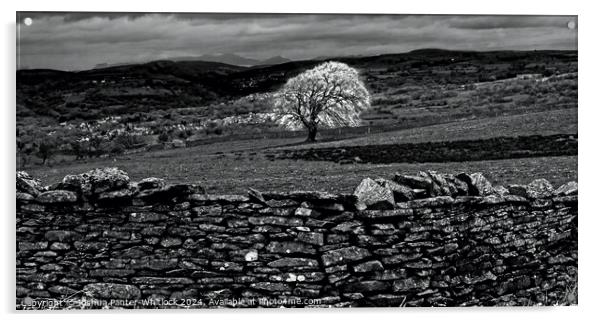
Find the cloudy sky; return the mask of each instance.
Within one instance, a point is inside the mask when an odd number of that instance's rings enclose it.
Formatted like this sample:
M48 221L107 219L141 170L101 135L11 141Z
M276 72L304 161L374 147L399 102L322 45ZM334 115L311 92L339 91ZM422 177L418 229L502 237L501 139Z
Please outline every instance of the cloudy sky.
M436 48L483 51L505 49L516 50L577 49L577 18L573 16L511 16L393 15L314 15L227 14L63 13L19 12L17 16L18 68L49 68L67 70L89 69L101 63L141 62L165 58L209 54L231 53L257 59L262 59L279 55L295 60L312 58L317 56L368 55L405 52L422 48Z

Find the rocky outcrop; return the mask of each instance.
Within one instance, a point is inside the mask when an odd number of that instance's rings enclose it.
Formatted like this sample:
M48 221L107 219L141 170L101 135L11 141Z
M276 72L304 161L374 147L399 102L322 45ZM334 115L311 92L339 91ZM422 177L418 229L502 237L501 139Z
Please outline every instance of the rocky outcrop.
M526 188L526 193L527 197L532 199L543 198L551 197L554 193L554 188L547 180L543 179L538 179L531 182Z
M86 195L95 194L117 189L124 188L129 184L130 180L127 174L123 171L116 168L104 168L102 169L97 169L77 175L67 175L60 184L59 187L63 189L77 192Z
M393 179L364 179L352 195L307 191L283 192L261 192L251 189L248 195L210 195L197 185L166 185L161 179L152 178L133 183L118 169L102 169L67 178L47 191L24 172L17 177L17 239L16 278L18 308L27 308L32 299L84 298L103 301L85 308L118 307L172 308L225 306L246 307L310 306L329 307L358 306L422 306L529 305L559 301L577 274L577 183L568 183L555 190L547 182L537 180L526 186L493 187L481 174L450 175L427 171L412 175L397 174ZM226 300L246 299L233 305Z
M391 187L383 186L378 183L370 178L363 179L355 190L354 194L358 199L358 201L365 203L368 209L393 209L395 205L395 201Z
M39 180L35 179L25 172L23 171L18 171L16 175L16 188L17 192L21 193L28 194L35 197L42 191L44 190Z
M554 192L555 195L562 196L576 195L578 191L578 186L577 182L571 181L561 186L557 189Z

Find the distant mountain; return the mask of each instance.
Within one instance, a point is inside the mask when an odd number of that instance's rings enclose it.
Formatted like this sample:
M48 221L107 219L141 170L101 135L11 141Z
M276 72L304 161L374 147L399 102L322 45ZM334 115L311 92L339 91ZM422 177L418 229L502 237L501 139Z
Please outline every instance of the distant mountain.
M291 61L291 60L281 56L275 56L262 61L261 61L260 65L274 65L286 63Z
M170 58L170 59L177 62L182 61L198 61L217 62L231 65L242 66L253 66L259 64L261 61L257 60L244 57L234 54L222 54L210 55L206 54L199 56L187 56Z
M171 58L171 60L176 61L198 61L217 62L232 65L248 67L252 66L269 65L281 64L283 63L290 62L290 60L281 56L277 56L271 57L265 60L260 60L249 58L234 54L223 54L209 55L205 55L197 56L188 56Z
M221 63L229 65L246 67L257 66L275 65L290 62L291 60L281 56L276 56L263 60L249 58L234 54L218 54L212 55L207 54L199 56L185 56L162 59L163 60L178 62L208 62ZM148 63L150 62L127 62L125 63L100 63L95 65L92 69L102 69L106 68L131 65Z
M97 64L92 68L95 69L101 69L106 68L120 66L131 65L138 64L134 62L127 62L125 63L101 63Z
M312 60L319 61L323 61L336 59L347 58L357 58L368 57L370 56L360 55L356 55L338 56L327 56L321 55L323 56L317 56L311 59Z

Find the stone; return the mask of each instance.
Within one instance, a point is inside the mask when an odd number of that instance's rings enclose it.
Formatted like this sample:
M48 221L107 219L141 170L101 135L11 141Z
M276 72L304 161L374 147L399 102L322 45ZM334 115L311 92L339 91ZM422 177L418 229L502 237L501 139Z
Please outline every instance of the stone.
M141 295L140 290L136 287L132 285L125 284L105 283L93 283L85 286L83 290L86 295L92 298L102 299L106 299L108 300L112 299L131 300L139 299Z
M430 283L429 278L423 277L412 277L404 279L396 280L393 283L393 292L397 292L422 291L428 288Z
M364 295L361 293L343 293L343 297L352 300L359 300L364 299Z
M452 195L454 196L454 192L453 192L455 189L455 196L465 196L469 194L469 188L467 183L463 181L452 175L446 175L445 178L452 191Z
M37 257L56 257L59 255L56 252L52 251L38 251L32 256Z
M304 217L316 217L320 214L313 210L308 208L302 207L300 207L296 209L294 213L295 216Z
M464 182L468 185L468 191L469 195L479 196L483 196L491 194L493 192L493 188L491 184L485 177L481 172L477 172L470 175L463 173L459 174L455 177Z
M406 209L382 210L365 210L358 213L358 216L362 218L373 219L389 218L400 217L407 217L413 215L414 213L413 209L406 208Z
M554 191L554 195L560 196L577 195L578 193L578 186L577 182L573 181L564 184Z
M314 298L319 296L320 292L319 290L309 289L299 288L295 288L293 291L293 295L303 297Z
M172 237L167 237L169 238L165 238L160 242L163 247L176 247L182 245L182 241L180 238Z
M330 266L349 263L359 261L368 257L372 254L366 249L355 246L351 246L344 248L338 249L325 252L321 257L323 262L325 266Z
M58 251L66 250L70 249L70 245L66 243L54 242L50 247L51 250L60 250Z
M407 277L407 272L405 269L401 268L396 268L398 269L393 269L381 271L375 271L372 278L378 280L397 280L402 279Z
M426 208L448 206L454 204L454 199L449 196L436 196L438 197L433 197L409 201L407 202L408 208Z
M26 193L35 197L42 191L44 190L39 180L34 178L26 172L22 171L18 171L16 174L16 188L18 192Z
M390 190L393 194L394 198L396 202L413 200L415 197L414 190L408 186L397 183L391 180L386 179L382 178L377 178L379 179L375 179L376 182L385 188Z
M131 237L131 233L127 231L108 230L103 232L102 236L107 238L111 238L123 240L129 240Z
M342 287L344 292L355 292L366 293L379 292L383 292L389 289L389 283L387 282L375 280L364 280L366 281L361 281L353 283L346 284Z
M430 191L432 184L432 180L421 176L403 175L397 173L394 177L394 181L400 184L405 185L413 189L424 189Z
M136 185L137 187L140 191L152 189L161 189L165 187L165 180L163 179L158 178L154 177L150 177L140 180Z
M62 295L71 295L77 292L75 289L65 286L57 285L56 286L52 286L48 288L48 291L51 293Z
M377 260L373 260L371 261L370 261L358 264L353 267L354 272L359 273L363 273L376 271L380 271L384 270L384 268L381 262Z
M245 203L250 201L249 197L240 195L228 195L206 194L195 193L189 196L189 200L199 202L206 202L231 203Z
M393 235L397 233L399 231L394 224L372 224L371 229L372 227L372 234L376 236L377 235Z
M22 279L29 282L49 283L57 280L57 276L55 272L51 272L47 273L36 273L28 275L23 276Z
M84 195L88 195L92 194L92 188L91 183L87 180L87 176L81 175L66 175L58 186L59 188L67 190L73 191L84 194Z
M273 241L268 244L266 248L269 252L281 254L315 254L316 250L311 246L307 244L298 242L293 242L285 241L283 242Z
M98 269L94 270L91 270L89 274L92 277L122 277L129 276L133 275L136 271L132 270L122 269Z
M151 222L163 221L169 218L165 215L160 213L150 212L142 212L140 213L130 213L129 220L132 222L138 222L142 223Z
M295 207L299 205L299 202L297 201L285 199L277 200L271 199L266 201L266 206L270 207L271 208L282 208Z
M127 187L130 181L129 176L123 171L116 168L99 168L77 175L69 175L64 178L61 185L64 189L83 193L85 196L93 193L99 193L112 190L118 190Z
M395 205L395 200L393 194L391 190L379 184L375 181L369 178L365 178L367 179L362 180L355 190L353 194L358 197L358 201L362 202L366 205L368 209L393 209Z
M246 262L252 262L258 260L258 252L255 250L251 250L247 252L244 257Z
M326 243L329 245L335 245L345 243L349 241L349 237L348 235L336 234L328 234L326 239Z
M264 291L275 292L279 292L290 291L291 287L288 285L284 283L266 282L261 282L257 283L252 283L250 286L251 288Z
M498 288L498 295L502 295L502 294L528 288L532 283L532 279L528 276L516 276L518 277L511 278L506 281L501 283L501 284Z
M137 191L135 187L129 187L122 189L113 191L103 192L98 195L98 200L103 201L110 201L130 198L134 196Z
M336 233L336 232L341 233L348 233L354 231L357 227L361 227L362 223L360 221L354 220L356 221L349 221L341 223L332 228L331 230Z
M266 201L261 192L257 190L252 188L248 188L248 196L250 200L250 201L258 203L264 205L266 204Z
M344 264L345 265L339 265L326 267L324 270L326 273L331 274L333 273L345 271L346 272L348 268L348 265Z
M383 294L376 294L367 298L375 305L379 307L397 307L401 306L407 300L407 296L403 295Z
M299 241L313 245L321 246L324 245L324 236L322 233L310 232L299 232L296 239Z
M45 233L45 239L49 241L68 242L79 240L83 239L82 238L81 234L78 233L73 231L57 230L52 230Z
M27 202L32 201L36 198L34 196L28 193L20 192L16 192L16 200L19 202Z
M319 210L334 211L341 212L345 210L345 208L344 204L339 202L323 201L314 201L310 203L306 203L310 206L308 207L311 208Z
M151 236L161 236L165 230L167 228L164 226L153 226L151 227L147 227L143 228L140 232L141 235L146 237Z
M208 224L200 224L198 227L200 231L209 232L222 232L226 231L226 227L216 225Z
M310 218L306 220L305 226L315 228L323 228L335 225L331 221L321 220Z
M178 264L178 259L165 259L149 257L143 257L138 259L132 259L130 265L131 268L136 269L148 269L157 271L161 271L176 268Z
M65 190L55 190L44 192L38 195L36 199L37 202L45 204L62 203L73 203L77 201L77 196L74 192Z
M420 170L419 175L422 177L430 179L432 183L429 189L427 190L431 196L448 196L452 195L452 190L453 190L453 195L457 194L456 193L456 189L454 185L449 185L447 181L444 176L434 171L429 171L425 172Z
M499 185L493 187L493 193L494 193L499 196L504 196L509 194L509 190L503 186Z
M401 253L403 254L399 254L387 257L382 258L382 260L385 264L390 265L394 265L414 260L420 258L422 255L419 253L407 253L409 254Z
M302 267L308 266L311 267L318 267L318 263L316 260L307 258L291 258L287 257L287 258L278 259L268 263L268 266L276 268Z
M189 278L177 277L133 277L132 282L136 284L157 285L187 285L194 284L194 280Z
M524 185L523 185L512 184L508 186L508 191L510 195L513 195L526 198L527 196L527 187Z
M256 225L268 225L287 226L292 227L299 226L303 226L303 220L298 218L294 218L275 216L252 216L248 218L248 219L251 224Z
M526 193L528 198L532 199L547 198L551 197L554 193L554 189L552 185L545 179L536 179L527 185Z
M23 251L34 250L42 250L47 249L48 245L48 241L43 241L39 242L18 242L19 250Z
M76 241L74 242L74 246L78 251L87 252L98 252L103 251L108 249L108 244L103 242L90 242Z
M276 192L267 192L263 193L264 198L269 199L289 199L305 201L312 201L333 202L337 202L342 200L342 196L326 192L318 191L293 191L288 193Z
M33 204L25 203L27 204L23 204L19 207L20 209L21 210L27 212L42 212L46 209L44 205L37 204Z

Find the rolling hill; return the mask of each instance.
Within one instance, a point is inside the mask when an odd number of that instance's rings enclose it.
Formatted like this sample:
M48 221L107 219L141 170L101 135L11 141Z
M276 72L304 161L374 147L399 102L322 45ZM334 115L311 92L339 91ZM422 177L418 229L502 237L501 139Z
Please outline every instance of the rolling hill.
M271 60L272 65L247 67L215 62L192 60L176 61L168 60L137 64L122 65L76 72L70 72L42 69L17 71L17 117L45 117L59 122L75 119L95 119L107 116L149 111L159 109L168 110L178 108L222 103L251 94L275 91L289 78L320 63L322 60L313 60L285 62L281 56ZM479 52L426 49L399 54L389 54L366 57L341 57L333 59L359 69L375 101L382 101L384 106L394 107L396 103L390 101L413 87L432 88L439 86L457 86L512 78L523 74L551 75L577 72L577 51L507 51Z

